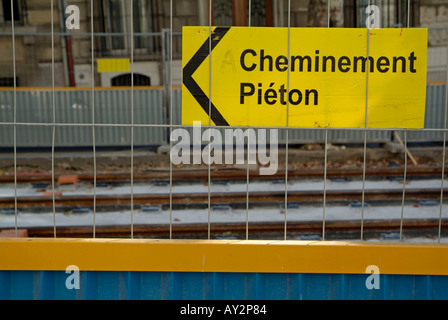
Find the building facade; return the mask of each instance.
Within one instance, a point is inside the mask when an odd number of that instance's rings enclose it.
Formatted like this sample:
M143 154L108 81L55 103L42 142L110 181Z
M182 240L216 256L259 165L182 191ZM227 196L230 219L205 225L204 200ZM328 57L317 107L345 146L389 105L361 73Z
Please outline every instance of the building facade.
M269 27L287 27L289 22L292 27L333 27L365 27L367 4L372 3L380 8L380 26L385 28L408 27L429 27L428 54L428 81L444 81L446 77L444 69L447 61L448 3L442 0L337 0L330 1L330 20L328 21L328 0L291 0L288 11L288 0L214 0L210 9L210 0L175 0L171 9L169 0L93 0L52 0L26 0L1 0L0 5L0 86L9 87L14 86L14 72L16 76L15 82L18 87L45 87L52 86L53 73L56 87L91 87L94 80L95 87L121 86L130 84L130 74L117 72L100 73L95 69L92 76L92 44L94 65L102 58L133 58L134 84L142 86L163 86L166 82L170 58L170 28L172 15L173 33L173 84L180 85L181 53L182 49L181 34L182 26L210 25L209 12L212 12L211 25ZM74 17L68 6L76 6L79 10L79 28L69 29L66 22ZM13 36L12 21L14 21L14 40Z

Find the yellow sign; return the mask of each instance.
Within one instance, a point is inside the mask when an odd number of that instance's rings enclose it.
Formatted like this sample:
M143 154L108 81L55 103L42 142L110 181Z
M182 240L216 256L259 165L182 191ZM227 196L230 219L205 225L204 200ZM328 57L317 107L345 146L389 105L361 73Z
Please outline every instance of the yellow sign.
M183 76L182 99L182 124L192 125L194 121L201 121L201 125L208 125L210 119L212 125L250 126L329 127L365 128L422 128L424 124L427 63L427 29L371 29L368 34L368 29L328 28L275 28L221 27L212 28L211 37L209 27L183 27Z
M117 58L119 59L113 58L100 58L102 59L97 59L97 65L98 71L99 73L108 72L130 72L130 60L125 58Z

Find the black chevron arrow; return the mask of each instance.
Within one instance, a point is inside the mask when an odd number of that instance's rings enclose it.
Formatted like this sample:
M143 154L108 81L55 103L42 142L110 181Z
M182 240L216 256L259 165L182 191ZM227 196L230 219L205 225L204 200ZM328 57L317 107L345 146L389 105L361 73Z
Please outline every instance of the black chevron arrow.
M229 126L228 122L224 118L214 105L210 101L208 96L203 91L192 77L194 73L208 56L211 52L230 29L229 27L218 27L211 33L211 42L209 37L186 65L183 69L183 83L213 122L217 125L225 126ZM211 43L211 51L210 48L210 41ZM209 108L211 113L209 115Z

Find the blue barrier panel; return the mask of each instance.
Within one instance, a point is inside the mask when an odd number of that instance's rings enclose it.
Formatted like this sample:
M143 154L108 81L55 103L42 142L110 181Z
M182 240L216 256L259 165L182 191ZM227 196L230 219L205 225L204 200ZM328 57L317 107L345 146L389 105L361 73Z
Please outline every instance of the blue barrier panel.
M442 300L448 299L448 276L424 275L380 275L379 289L367 289L366 284L367 274L314 274L310 273L292 274L270 273L218 273L172 272L80 271L80 289L70 289L66 287L66 280L71 275L61 271L0 271L0 300L71 300L75 299L102 300L232 300L417 300L425 299Z

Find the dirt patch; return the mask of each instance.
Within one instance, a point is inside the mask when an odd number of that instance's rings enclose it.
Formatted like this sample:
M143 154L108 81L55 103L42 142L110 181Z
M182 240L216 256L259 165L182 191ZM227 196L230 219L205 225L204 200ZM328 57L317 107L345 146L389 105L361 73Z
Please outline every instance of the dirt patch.
M123 151L102 151L96 153L96 164L94 160L93 152L59 152L55 154L54 163L55 174L79 173L93 173L95 164L97 172L131 172L131 154L129 150ZM298 148L288 148L288 168L293 169L316 169L324 167L325 152L322 145L308 145ZM327 168L362 168L364 161L364 149L359 147L330 146L328 147ZM24 174L28 173L39 174L51 173L52 166L51 153L17 153L17 174ZM133 162L134 172L142 172L160 169L168 169L170 165L169 154L145 150L138 150L134 152ZM383 147L366 148L366 168L396 166L404 166L404 152L393 152ZM408 166L435 167L440 167L442 163L442 147L420 147L408 149L418 164L414 164L408 157ZM12 153L3 154L0 159L0 174L14 174L14 158ZM284 170L286 162L286 149L279 149L278 168ZM197 165L181 165L173 165L174 169L189 168L199 169L209 167L205 164ZM211 166L222 168L236 166L232 165L221 164ZM245 165L238 165L237 167L245 167Z

